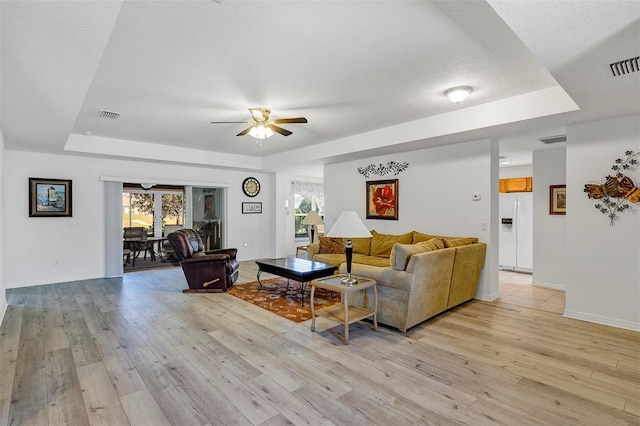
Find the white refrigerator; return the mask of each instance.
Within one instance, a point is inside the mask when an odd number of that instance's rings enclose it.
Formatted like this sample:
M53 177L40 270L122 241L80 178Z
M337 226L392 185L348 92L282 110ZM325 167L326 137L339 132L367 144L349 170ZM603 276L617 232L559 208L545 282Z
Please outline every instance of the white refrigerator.
M533 192L522 192L520 193L500 193L499 198L499 268L505 270L532 273L533 263Z

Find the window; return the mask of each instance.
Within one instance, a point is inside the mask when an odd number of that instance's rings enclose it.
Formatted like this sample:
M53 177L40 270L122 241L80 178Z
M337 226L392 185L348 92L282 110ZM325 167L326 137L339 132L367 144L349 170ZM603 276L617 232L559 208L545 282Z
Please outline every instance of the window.
M324 197L322 184L306 182L293 182L294 214L295 219L294 224L294 230L295 238L304 238L308 236L307 230L307 226L302 224L307 214L311 211L316 211L322 217L324 217Z

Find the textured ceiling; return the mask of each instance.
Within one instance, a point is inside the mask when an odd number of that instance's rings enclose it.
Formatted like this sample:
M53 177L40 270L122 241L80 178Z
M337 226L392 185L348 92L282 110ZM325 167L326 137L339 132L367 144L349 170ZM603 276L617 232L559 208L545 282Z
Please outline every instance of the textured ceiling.
M536 145L535 133L556 132L570 122L638 112L637 98L615 103L620 93L638 93L640 73L615 81L606 74L609 62L639 54L639 2L485 1L290 1L199 1L0 1L1 27L2 129L8 149L75 152L234 167L280 169L287 165L315 164L421 146L462 141L482 137L501 137L504 146ZM274 135L259 146L250 136L236 137L246 124L213 124L209 121L248 121L250 107L270 107L274 118L306 116L310 123L282 125L294 133L290 136ZM461 106L449 102L443 94L447 88L466 84L475 90ZM122 113L116 121L98 118L102 109Z

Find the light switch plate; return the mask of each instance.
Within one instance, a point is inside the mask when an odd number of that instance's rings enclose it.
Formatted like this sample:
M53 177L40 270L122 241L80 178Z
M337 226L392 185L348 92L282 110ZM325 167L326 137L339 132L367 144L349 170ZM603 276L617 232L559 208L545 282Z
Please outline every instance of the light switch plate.
M481 200L481 194L479 193L475 193L473 194L472 195L472 201L477 201Z

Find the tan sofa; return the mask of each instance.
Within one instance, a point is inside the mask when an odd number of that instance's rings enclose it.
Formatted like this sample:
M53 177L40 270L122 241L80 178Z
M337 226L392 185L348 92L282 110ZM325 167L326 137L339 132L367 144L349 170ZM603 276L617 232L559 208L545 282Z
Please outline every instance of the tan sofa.
M372 238L353 240L354 252L352 266L352 275L375 279L378 284L378 322L400 329L404 333L411 327L448 309L474 298L486 253L486 245L475 238L446 237L424 234L415 231L402 235L380 234L373 231ZM338 266L341 273L346 273L346 261L344 253L338 253L336 248L333 253L319 253L322 242L308 246L309 259ZM372 293L356 293L350 303L364 303L369 309L373 307Z

